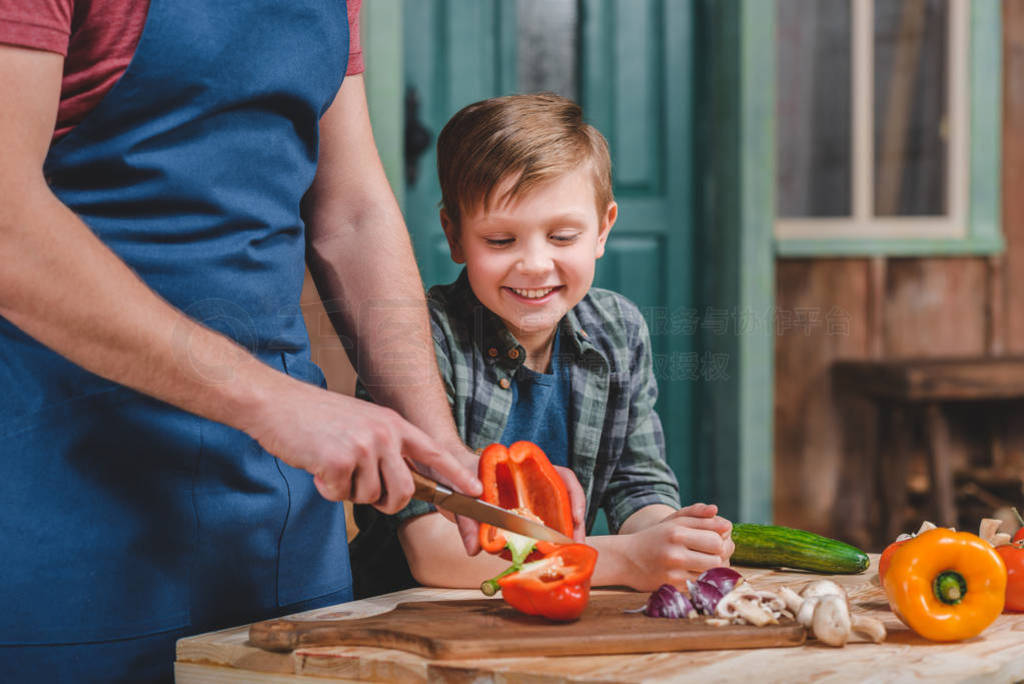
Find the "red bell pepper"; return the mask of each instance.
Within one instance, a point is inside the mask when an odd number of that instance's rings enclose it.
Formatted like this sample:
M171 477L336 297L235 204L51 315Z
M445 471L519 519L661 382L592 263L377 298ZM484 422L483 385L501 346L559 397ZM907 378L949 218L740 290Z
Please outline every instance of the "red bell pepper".
M509 605L526 614L543 616L552 620L569 621L577 619L586 607L589 598L590 582L598 554L597 549L583 544L567 544L556 546L540 560L525 564L518 571L497 579L504 599Z
M492 444L483 451L479 461L478 474L483 486L482 500L540 521L550 527L571 537L574 531L569 494L564 483L542 450L531 442L517 441L507 448L499 444ZM507 559L513 558L506 548L507 539L503 530L486 524L481 524L479 534L480 547L489 553L500 554ZM528 559L540 556L535 551Z

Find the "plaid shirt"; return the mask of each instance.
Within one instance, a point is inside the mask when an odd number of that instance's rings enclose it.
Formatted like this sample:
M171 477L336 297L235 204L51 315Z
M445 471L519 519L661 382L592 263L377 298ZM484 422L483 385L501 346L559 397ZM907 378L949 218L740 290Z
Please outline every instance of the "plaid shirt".
M663 429L654 407L657 395L647 326L638 308L622 295L594 287L560 322L562 364L569 367L571 393L569 434L571 447L568 461L587 497L586 530L592 529L599 509L604 508L610 532L616 533L624 521L641 508L653 504L680 505L677 481L665 458ZM484 307L471 291L465 269L453 284L433 287L428 294L435 352L459 434L470 447L478 450L500 440L512 409L512 384L527 354L497 316ZM352 554L358 596L360 555L377 553L402 520L434 510L429 504L415 500L388 521L369 506L356 506L356 519L362 533L354 542ZM371 575L378 592L392 589L375 582L386 564L377 564Z

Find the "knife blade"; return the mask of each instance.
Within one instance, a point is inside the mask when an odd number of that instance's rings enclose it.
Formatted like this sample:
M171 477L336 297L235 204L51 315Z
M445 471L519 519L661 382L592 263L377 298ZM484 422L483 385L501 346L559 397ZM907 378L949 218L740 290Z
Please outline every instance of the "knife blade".
M551 528L503 508L457 492L415 471L412 471L415 487L413 498L427 502L456 514L534 539L556 543L574 543L573 539Z

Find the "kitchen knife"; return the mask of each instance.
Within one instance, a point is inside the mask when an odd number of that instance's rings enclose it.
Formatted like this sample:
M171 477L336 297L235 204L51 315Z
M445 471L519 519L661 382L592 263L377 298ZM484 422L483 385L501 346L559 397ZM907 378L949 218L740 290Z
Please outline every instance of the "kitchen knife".
M537 540L558 543L573 543L573 539L549 527L497 506L454 491L412 470L415 487L413 498L427 502L456 514Z

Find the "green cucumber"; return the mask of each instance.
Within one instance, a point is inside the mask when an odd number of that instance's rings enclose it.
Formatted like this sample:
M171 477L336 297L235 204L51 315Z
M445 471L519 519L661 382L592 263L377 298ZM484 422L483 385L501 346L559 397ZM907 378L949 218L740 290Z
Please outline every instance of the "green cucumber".
M869 565L869 558L865 552L846 543L802 530L779 526L744 523L735 523L732 530L732 539L736 547L731 559L731 564L758 567L782 567L829 574L855 574L865 571Z

